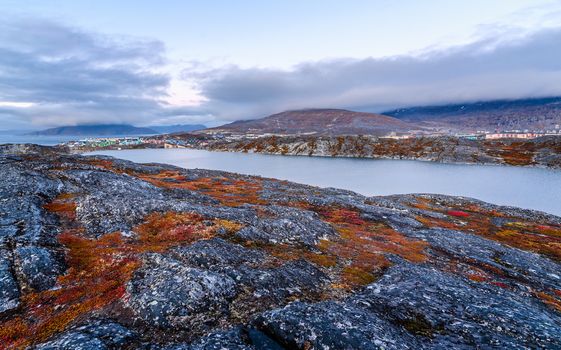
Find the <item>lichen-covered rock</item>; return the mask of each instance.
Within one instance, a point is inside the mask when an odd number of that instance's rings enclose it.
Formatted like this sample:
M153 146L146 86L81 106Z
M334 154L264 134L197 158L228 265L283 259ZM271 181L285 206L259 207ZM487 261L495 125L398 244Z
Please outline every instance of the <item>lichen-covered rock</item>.
M45 248L33 246L24 246L15 249L15 258L19 271L25 280L25 284L35 290L41 291L51 288L55 283L57 278L64 270L61 265L54 256L52 252Z
M429 242L433 252L435 248L459 259L469 259L483 265L490 266L502 272L497 278L503 278L514 282L529 281L533 284L555 289L561 286L561 275L558 264L537 254L506 246L469 233L453 230L438 228L401 231L405 234ZM527 288L523 285L519 285L521 293L528 293Z
M253 350L258 349L252 344L248 334L245 334L240 327L236 327L236 328L226 331L212 333L195 341L192 343L175 344L164 348L163 350L220 350L224 349L241 350ZM263 350L263 347L258 348Z
M101 321L94 321L87 325L76 327L62 334L57 338L45 343L41 344L36 347L37 350L91 350L120 349L129 347L134 340L135 334L131 331L119 324L114 322L99 320Z
M312 264L304 260L297 260L286 263L277 268L269 269L254 269L246 267L242 267L236 271L230 271L231 276L241 284L250 287L253 291L253 296L271 305L275 305L283 300L292 296L298 296L306 294L320 294L324 287L329 281L326 275L320 270Z
M20 295L18 285L16 281L12 272L13 268L11 261L6 257L7 253L8 252L0 250L0 314L9 310L14 309L19 306L19 297Z
M108 157L83 157L36 146L0 146L0 343L7 348L76 349L402 349L492 348L555 349L561 341L561 218L545 213L493 205L468 198L424 194L369 197L333 188L324 189L282 181L201 169L189 170L161 164L137 164Z
M416 339L401 328L381 318L375 314L353 306L334 302L323 302L315 304L311 304L296 302L284 308L264 313L255 322L257 327L287 348L304 349L412 349L420 348Z
M38 172L25 168L20 161L15 163L0 163L0 192L1 196L0 207L0 246L7 244L10 240L28 244L56 244L56 221L41 207L59 193L63 186L62 181L48 177Z
M314 265L303 259L287 262L278 266L270 267L274 259L261 251L254 249L249 249L239 245L228 242L220 238L215 238L210 240L200 241L190 246L177 248L170 253L174 258L194 267L206 269L226 275L234 281L239 289L250 292L256 303L270 307L281 304L290 298L299 297L306 295L320 295L324 287L329 281L328 276Z
M145 258L143 267L137 271L127 287L128 296L127 301L128 306L144 321L159 327L181 327L182 322L197 315L211 320L222 314L227 312L228 302L234 298L236 294L235 284L233 280L225 275L186 266L179 261L156 254L151 254Z
M298 244L314 247L322 238L327 238L337 236L332 228L327 224L319 219L316 213L308 211L278 206L271 206L266 209L274 218L262 218L241 230L236 234L243 239L276 244L277 243Z
M267 255L258 250L252 249L248 249L240 245L229 242L221 238L212 238L214 239L199 241L189 246L174 248L171 253L174 258L192 266L219 271L231 266L238 268L242 265L256 266L262 263L267 259Z
M561 343L561 317L534 300L521 297L510 291L496 286L489 286L469 281L433 268L402 262L389 269L379 281L368 286L364 291L353 298L353 304L378 314L394 323L403 325L410 330L433 338L431 342L436 348L484 347L515 348L521 343L530 348L552 348Z

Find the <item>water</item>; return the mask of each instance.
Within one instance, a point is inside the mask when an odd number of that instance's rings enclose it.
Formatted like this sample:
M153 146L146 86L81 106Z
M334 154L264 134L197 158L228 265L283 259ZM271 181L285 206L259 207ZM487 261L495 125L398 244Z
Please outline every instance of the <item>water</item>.
M333 187L351 190L368 196L410 193L436 193L472 197L491 203L540 210L561 216L561 170L499 166L443 164L428 162L401 160L384 160L283 156L219 152L184 149L148 149L144 150L101 151L93 153L107 155L142 163L154 162L171 164L186 168L198 168L218 170L269 177L323 187Z
M0 132L0 144L13 143L17 144L28 143L32 143L42 145L55 145L64 142L80 139L85 137L75 136L59 136L61 135L53 136L45 136L23 135L17 135L1 134Z
M85 136L77 135L58 135L46 136L26 135L22 135L4 134L0 132L0 144L13 143L17 144L30 143L42 145L46 145L50 146L70 141L80 140L88 138L99 138L122 137L135 137L150 136L148 135L143 135L139 136L133 135L83 135Z

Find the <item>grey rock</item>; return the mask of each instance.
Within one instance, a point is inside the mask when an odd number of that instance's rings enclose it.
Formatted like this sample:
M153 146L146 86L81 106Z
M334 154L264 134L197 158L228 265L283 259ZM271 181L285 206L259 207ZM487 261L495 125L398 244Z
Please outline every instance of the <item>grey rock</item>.
M495 286L471 282L458 276L447 273L425 266L402 262L388 270L380 280L368 286L363 292L352 298L352 304L382 316L395 324L409 325L411 330L430 334L432 346L439 348L484 347L517 348L552 348L561 343L561 317L548 309L542 304L531 298L523 298L510 291Z
M561 264L555 262L538 254L524 251L506 246L469 233L439 228L432 229L412 230L402 230L401 232L409 236L429 242L432 250L436 248L460 259L467 259L488 265L503 271L506 278L510 278L514 283L518 280L529 282L533 285L555 289L561 288ZM521 286L522 292L527 293L526 286Z
M128 297L127 304L141 319L156 326L161 327L181 326L182 322L199 315L203 317L207 314L210 319L217 317L227 312L228 301L233 299L236 295L235 282L227 276L217 273L189 267L176 260L157 254L151 254L146 256L143 267L137 271L127 286Z
M19 296L20 296L18 284L17 283L12 272L13 268L11 261L7 257L8 252L0 250L0 314L7 311L17 308L19 305Z
M330 301L313 304L296 302L284 308L267 312L256 319L255 326L287 348L306 349L304 348L321 349L412 349L419 348L419 342L412 336L399 327L362 308Z
M39 291L45 290L50 288L54 285L59 274L63 273L64 269L54 257L51 251L45 248L33 246L28 246L24 247L18 247L15 251L15 260L27 286Z
M252 225L246 227L237 232L237 236L243 239L268 243L281 243L303 245L310 247L314 247L319 241L319 239L337 236L331 226L320 220L319 216L314 212L287 207L275 206L270 206L266 208L275 218L261 218L253 221Z
M239 267L242 265L248 265L253 266L258 265L266 261L267 257L262 251L251 249L247 249L240 245L231 243L221 238L212 238L214 239L199 241L189 246L174 248L170 253L172 257L187 264L201 268L215 270L219 270L230 266Z
M463 230L452 230L425 227L416 217L447 218L446 209L472 205L505 213L504 218L493 218L494 225L503 226L514 220L527 220L546 225L560 225L561 218L523 209L495 206L468 198L425 194L371 197L331 188L326 189L217 171L181 169L161 164L139 164L100 156L83 158L33 146L0 146L0 310L2 322L29 311L18 299L25 293L53 288L58 277L65 272L63 248L57 238L66 220L48 212L42 207L61 193L76 193L77 208L75 225L86 229L79 232L92 241L114 231L124 232L124 242L134 248L138 241L133 228L155 212L197 213L207 219L228 219L245 226L236 233L223 230L217 232L218 237L153 253L130 252L143 262L126 285L126 295L90 313L82 314L46 343L39 345L40 349L118 349L123 348L168 349L277 349L281 348L362 349L534 348L555 349L561 342L561 314L535 296L536 291L552 294L561 289L560 264L542 255L510 247ZM281 258L276 253L288 244L291 251L317 253L320 238L335 241L342 238L320 216L324 206L346 208L358 212L362 219L389 226L408 238L426 242L427 262L413 264L389 253L385 256L394 264L366 288L332 289L331 283L338 283L341 270L351 262L339 255L336 267L319 266L298 256ZM270 205L247 204L237 207L223 206L215 199L195 191L156 187L133 174L158 174L163 171L173 171L191 180L210 177L259 182L264 187L258 195ZM430 200L438 210L419 209L412 206L420 197ZM466 277L477 268L492 277L475 283ZM91 160L110 160L115 171L97 166ZM290 207L291 203L307 203L313 211ZM454 154L442 154L439 159L446 159Z
M136 335L131 331L117 323L109 321L99 320L101 321L93 321L89 324L73 328L48 342L39 345L34 349L41 350L88 350L121 349L133 342Z
M173 345L166 347L162 350L220 350L224 349L233 350L253 350L257 348L250 344L250 340L247 335L242 333L242 329L238 327L231 330L212 333L195 341L190 344L186 343Z

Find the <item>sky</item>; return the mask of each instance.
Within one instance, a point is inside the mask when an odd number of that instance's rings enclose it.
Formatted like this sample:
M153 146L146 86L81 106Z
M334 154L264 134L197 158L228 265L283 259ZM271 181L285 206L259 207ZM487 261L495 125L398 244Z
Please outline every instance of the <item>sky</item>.
M136 125L203 123L211 126L235 120L256 118L289 109L310 108L343 108L376 112L408 106L561 95L561 0L392 0L280 0L134 1L80 0L0 0L0 130L101 123L130 123Z

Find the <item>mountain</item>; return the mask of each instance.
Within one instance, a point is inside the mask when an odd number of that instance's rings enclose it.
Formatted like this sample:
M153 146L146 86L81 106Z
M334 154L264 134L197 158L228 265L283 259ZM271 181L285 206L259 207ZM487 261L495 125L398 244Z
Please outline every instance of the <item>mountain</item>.
M31 133L29 135L43 136L52 135L65 135L88 136L104 136L123 135L121 136L130 135L137 135L158 134L158 132L150 128L144 128L123 124L102 124L98 125L92 125L70 126L57 127Z
M561 124L561 97L550 97L546 98L540 98L509 100L503 100L458 104L404 108L383 112L383 114L397 118L407 122L413 122L428 126L447 126L453 128L472 130L526 130L537 130L552 129Z
M26 135L35 131L36 130L30 129L8 129L6 130L0 130L0 135Z
M276 114L260 119L254 120L238 121L215 128L207 129L205 132L255 133L262 134L266 133L285 134L303 134L312 133L320 135L338 135L355 134L384 135L390 132L404 132L419 128L414 124L403 121L393 117L373 113L357 112L339 109L307 109L288 111Z
M159 133L165 134L181 132L187 132L200 130L208 128L204 125L200 124L178 124L176 125L165 125L153 126L149 126L149 128L158 132Z

